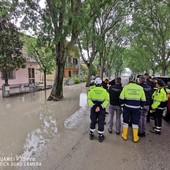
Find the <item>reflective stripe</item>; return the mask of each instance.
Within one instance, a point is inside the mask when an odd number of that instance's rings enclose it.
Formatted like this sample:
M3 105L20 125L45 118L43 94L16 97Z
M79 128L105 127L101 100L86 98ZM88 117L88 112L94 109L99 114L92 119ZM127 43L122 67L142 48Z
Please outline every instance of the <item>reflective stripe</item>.
M103 102L105 100L95 99L94 98L90 100L95 101Z
M99 134L103 134L105 132L103 131L98 131Z
M138 129L140 127L138 125L132 124L132 128Z
M157 109L163 110L167 108L166 107L162 108L164 107L158 107Z
M140 101L142 99L132 98L125 98L125 100L129 100ZM145 101L145 100L144 99L144 101Z
M111 90L112 90L119 92L123 90L120 89L112 88Z
M90 129L90 131L94 133L95 131L95 129Z
M123 127L128 128L128 124L123 122Z
M150 91L152 89L150 88L144 88L145 91Z
M162 102L167 102L169 100L162 100Z
M156 129L161 129L161 127L156 126Z
M140 106L134 106L125 104L126 107L135 108L140 108Z

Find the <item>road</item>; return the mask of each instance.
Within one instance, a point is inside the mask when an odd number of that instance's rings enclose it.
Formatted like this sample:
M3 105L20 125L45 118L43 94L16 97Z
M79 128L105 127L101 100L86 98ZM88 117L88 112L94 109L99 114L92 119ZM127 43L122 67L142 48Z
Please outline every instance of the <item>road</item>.
M50 90L43 92L37 92L15 97L7 98L0 98L0 113L1 117L0 122L0 134L1 138L0 143L0 158L1 164L0 169L5 170L108 170L112 169L117 170L170 170L170 162L169 158L170 152L170 123L163 121L162 135L156 135L149 132L149 131L153 124L153 121L147 124L147 134L145 138L141 138L139 142L137 143L132 142L132 133L130 128L129 133L128 140L124 141L119 135L114 134L109 134L107 131L107 123L105 126L105 133L106 139L101 143L98 142L98 137L97 133L94 140L90 141L88 137L89 125L90 121L89 116L89 108L79 108L79 96L81 92L88 92L83 83L78 85L68 86L64 86L64 99L58 102L46 101ZM10 158L14 160L8 160L9 166L1 165L5 162L4 158ZM108 115L105 120L108 121ZM27 159L24 163L23 159Z

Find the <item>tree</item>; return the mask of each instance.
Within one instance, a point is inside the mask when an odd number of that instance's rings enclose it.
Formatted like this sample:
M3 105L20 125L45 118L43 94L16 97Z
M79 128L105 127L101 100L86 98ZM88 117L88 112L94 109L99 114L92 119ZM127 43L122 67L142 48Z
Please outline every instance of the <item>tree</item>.
M55 67L55 60L53 56L54 56L54 50L52 46L50 47L49 48L48 42L42 41L41 37L35 38L28 36L24 36L24 40L27 47L27 50L28 54L32 56L36 61L40 67L39 71L43 72L44 76L44 89L46 89L46 76L47 74L51 74Z
M19 33L17 29L12 23L7 20L3 18L0 18L0 71L2 72L3 78L5 81L5 85L8 85L8 79L10 70L11 71L16 70L25 66L26 60L22 55L22 51L23 43L20 38L21 35Z
M162 70L162 75L165 75L168 67L170 63L169 58L170 60L170 49L168 43L169 45L170 37L170 12L169 14L170 9L168 1L160 1L156 0L146 1L142 1L140 0L134 4L133 13L133 18L132 31L135 33L133 37L139 41L140 41L147 50L149 50L150 56L152 59L154 56L154 67L158 65L161 66Z
M118 45L117 39L121 40L124 35L122 33L120 37L120 35L118 32L119 30L121 33L122 23L126 21L123 19L125 16L125 11L124 7L126 6L126 1L122 2L118 1L119 0L115 0L104 4L101 8L101 10L100 10L86 27L80 36L79 46L80 48L81 56L85 64L87 65L88 69L88 75L87 82L86 86L89 86L90 82L91 73L91 69L92 65L95 60L98 60L98 69L100 69L100 75L102 79L103 77L103 72L106 71L107 65L108 56L111 54L111 45L112 47L114 43L116 47L117 43ZM83 50L87 50L87 57L83 55Z
M38 34L44 35L44 39L48 39L49 43L50 41L54 44L55 54L55 60L56 64L55 77L53 87L48 100L59 100L63 98L63 83L64 69L66 60L69 50L75 43L79 34L83 30L86 25L91 19L96 12L100 10L100 5L107 3L108 0L99 0L95 1L87 0L73 0L69 1L63 0L45 0L46 8L42 9L39 5L39 0L25 0L23 3L22 0L16 9L17 11L19 7L23 14L23 20L21 25L25 28L32 28L36 36L40 35ZM69 36L69 42L66 40ZM95 8L97 4L99 8Z

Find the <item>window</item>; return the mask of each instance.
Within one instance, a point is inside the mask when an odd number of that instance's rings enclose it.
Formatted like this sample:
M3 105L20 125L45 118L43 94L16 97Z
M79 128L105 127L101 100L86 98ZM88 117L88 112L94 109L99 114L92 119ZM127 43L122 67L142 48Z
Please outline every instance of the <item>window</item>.
M35 68L28 68L28 73L29 83L35 83Z
M73 58L73 64L77 65L78 63L78 62L77 58Z
M16 74L15 70L8 70L7 73L7 78L10 79L15 79L16 78ZM6 72L1 72L1 78L4 79L5 73Z
M69 56L68 59L68 63L72 63L72 57Z

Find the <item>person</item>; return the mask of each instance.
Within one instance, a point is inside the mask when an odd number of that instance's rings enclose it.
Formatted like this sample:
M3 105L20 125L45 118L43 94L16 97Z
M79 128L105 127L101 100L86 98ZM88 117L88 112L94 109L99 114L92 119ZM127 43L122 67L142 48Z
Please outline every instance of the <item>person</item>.
M109 93L110 99L109 112L110 114L109 125L108 129L109 133L112 133L114 113L116 113L116 134L120 135L121 123L121 114L122 112L119 101L119 97L122 90L121 77L117 77L115 80L115 84L109 87Z
M154 77L151 79L151 83L148 84L151 88L151 97L153 93L154 93L157 81L157 79L158 78ZM147 116L147 122L150 122L150 119L153 118L153 114L150 112L151 108L151 105L153 101L152 100L151 98L151 102L149 106L149 110ZM149 84L150 84L151 85L149 85Z
M146 79L146 84L147 84L152 87L152 81L150 79L150 75L147 73L145 73L144 76Z
M106 78L102 83L102 87L108 91L109 78Z
M110 78L106 78L102 83L102 87L108 91L109 79ZM105 108L105 116L109 114L108 113ZM105 123L106 125L106 120Z
M165 86L165 84L163 80L158 79L157 81L156 88L157 88L154 92L152 96L153 100L153 104L151 106L151 112L153 112L154 122L155 126L149 131L156 134L161 134L162 124L162 115L164 111L167 107L168 101L168 96L164 86Z
M166 112L165 112L163 117L165 121L169 121L170 119L170 81L167 82L166 90L168 94L168 101L167 108Z
M90 90L95 87L95 82L94 84L95 79L96 78L92 76L90 83L90 85L89 90Z
M155 86L156 88L157 78L155 77L154 76L151 80L152 84L151 82L151 87L154 92L154 90Z
M140 109L145 105L146 99L145 94L143 88L135 83L135 79L132 75L129 79L129 84L125 85L120 95L120 103L123 108L123 130L122 135L121 135L124 140L127 140L128 130L128 125L130 118L132 122L133 137L133 141L135 142L137 142L139 141L138 130L138 126L140 118Z
M146 80L144 76L140 76L139 79L139 84L142 88L143 87L145 94L146 98L146 102L144 106L141 110L139 125L139 131L138 136L142 137L146 137L145 136L146 127L147 115L149 111L149 107L151 103L151 99L152 95L151 87L147 84L146 85Z
M88 101L88 105L91 107L90 116L91 121L90 126L90 131L89 136L90 140L92 140L94 135L96 124L97 122L98 124L98 130L99 138L99 142L101 142L103 141L105 137L104 134L104 130L105 114L105 110L109 103L109 93L101 86L102 82L102 79L99 77L97 77L94 82L95 83L95 87L91 89L88 93L87 99Z
M114 79L110 81L109 84L110 86L111 84L111 86L115 84L115 79Z

